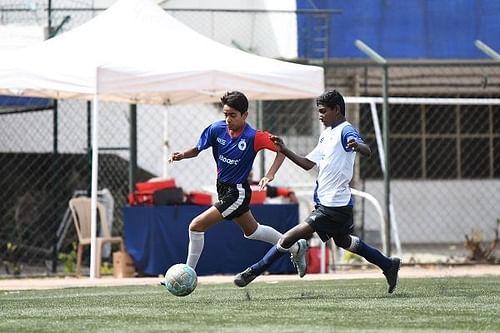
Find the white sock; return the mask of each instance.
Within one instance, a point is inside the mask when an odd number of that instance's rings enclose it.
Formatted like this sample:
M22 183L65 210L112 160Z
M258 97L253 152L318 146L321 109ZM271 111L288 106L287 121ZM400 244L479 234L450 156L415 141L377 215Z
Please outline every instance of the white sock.
M194 231L189 230L189 237L188 256L186 262L187 265L194 269L196 269L197 264L203 250L204 244L204 232L200 232Z
M288 252L292 254L297 254L297 253L299 249L297 242L296 242L289 248L288 249L281 246L282 245L278 242L276 245L278 250L281 252Z
M248 239L259 240L267 242L273 244L277 244L279 239L282 237L282 234L270 226L258 224L257 228L254 233L248 236L244 236ZM293 254L296 254L298 250L298 246L295 242L289 249L284 249L285 253L287 251ZM279 244L278 249L283 249Z
M299 247L296 241L288 250L291 254L297 254L297 253L299 249Z
M254 233L248 236L245 235L245 238L255 240L259 240L267 242L273 244L273 245L277 243L280 238L281 238L282 234L270 226L258 224L257 228Z

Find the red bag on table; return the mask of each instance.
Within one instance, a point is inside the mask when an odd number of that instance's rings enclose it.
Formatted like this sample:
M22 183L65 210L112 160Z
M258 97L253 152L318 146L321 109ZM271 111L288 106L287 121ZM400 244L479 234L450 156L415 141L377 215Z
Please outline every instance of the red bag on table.
M176 184L175 179L171 178L173 179L156 180L144 182L137 182L135 185L135 191L128 195L128 201L129 205L136 206L146 205L153 206L155 203L155 193L163 190L176 188Z

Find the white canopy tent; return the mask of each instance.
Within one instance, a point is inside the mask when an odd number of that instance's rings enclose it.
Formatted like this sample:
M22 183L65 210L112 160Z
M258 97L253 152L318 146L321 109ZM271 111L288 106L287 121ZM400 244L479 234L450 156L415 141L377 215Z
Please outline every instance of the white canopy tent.
M121 0L90 21L62 35L20 50L0 55L0 93L55 98L79 98L92 99L94 95L99 95L99 100L117 101L135 103L173 103L215 102L226 89L242 90L251 99L283 99L306 98L317 95L323 88L323 71L320 67L295 64L254 55L220 44L192 30L169 15L160 7L150 0Z
M323 69L319 67L302 65L261 57L222 45L199 34L173 18L151 0L120 0L107 10L88 22L64 34L29 47L0 55L0 94L9 95L45 97L59 99L75 98L93 100L92 121L92 147L98 147L98 101L114 101L132 103L168 104L217 102L225 90L241 90L252 100L294 99L315 97L323 91L324 86ZM95 277L95 247L98 150L92 149L92 234L90 276Z

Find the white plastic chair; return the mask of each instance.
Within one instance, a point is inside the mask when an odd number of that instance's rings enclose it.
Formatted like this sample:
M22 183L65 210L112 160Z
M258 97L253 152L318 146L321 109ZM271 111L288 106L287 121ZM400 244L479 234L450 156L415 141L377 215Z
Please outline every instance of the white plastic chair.
M79 241L77 255L76 275L80 277L80 270L84 246L90 246L91 240L91 199L87 197L77 197L79 198L74 198L69 201L69 206L71 210L74 223L78 236ZM105 207L101 203L97 202L97 208L101 231L102 236L96 237L96 277L100 277L100 273L102 252L103 245L107 243L112 244L114 243L119 244L121 251L124 251L124 243L122 237L117 236L115 237L111 236L108 226Z

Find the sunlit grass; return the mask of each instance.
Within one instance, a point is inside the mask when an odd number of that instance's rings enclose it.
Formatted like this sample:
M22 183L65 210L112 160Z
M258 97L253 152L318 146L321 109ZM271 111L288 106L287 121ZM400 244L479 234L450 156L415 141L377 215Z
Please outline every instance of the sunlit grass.
M275 283L252 283L249 287L242 289L230 284L200 284L193 294L182 298L173 297L163 287L153 286L83 288L10 292L0 292L0 332L226 332L460 332L500 332L500 279L496 277L478 278L448 278L402 279L395 293L391 295L387 294L385 280L294 281Z

